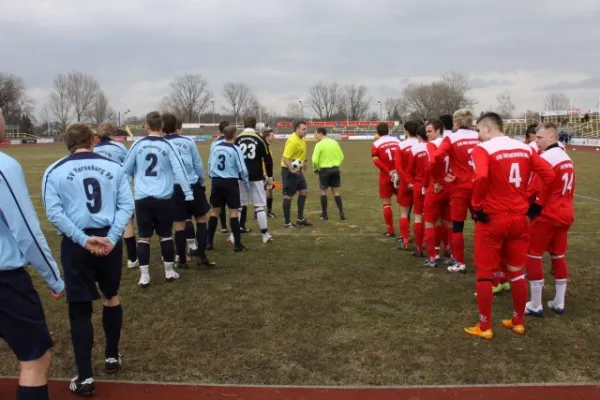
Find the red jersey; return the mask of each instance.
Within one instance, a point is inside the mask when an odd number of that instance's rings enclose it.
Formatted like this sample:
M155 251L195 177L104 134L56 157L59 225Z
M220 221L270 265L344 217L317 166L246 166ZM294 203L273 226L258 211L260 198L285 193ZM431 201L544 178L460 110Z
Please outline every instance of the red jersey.
M403 183L407 184L411 182L411 179L407 171L410 160L411 155L411 150L413 146L419 144L418 139L410 137L405 140L400 142L400 144L396 151L395 161L396 169Z
M574 205L575 175L573 163L568 154L559 147L553 147L543 152L540 157L547 161L555 172L555 178L549 185L549 190L542 190L536 199L536 203L543 206L541 216L552 220L566 226L571 226L574 221Z
M529 145L502 135L474 147L471 154L474 168L472 205L475 210L482 210L490 216L525 215L529 208L529 202L527 196L527 189L529 177L532 172L537 173L545 184L549 184L555 179L555 173L547 162L543 160Z
M413 146L412 146L409 160L409 164L406 171L410 178L410 183L417 183L422 184L425 180L429 160L427 147L427 143L419 143Z
M396 169L395 160L396 151L399 146L400 142L397 138L385 135L375 141L371 147L371 154L374 164L380 169L380 175L389 175L390 172Z
M428 187L437 181L432 175L432 168L435 159L435 155L444 138L440 137L426 143L426 148L428 156L428 164L425 172L424 187ZM444 176L449 170L449 163L444 164Z
M442 181L444 175L443 171L448 166L451 174L457 178L453 183L457 185L472 186L473 169L471 159L470 150L480 143L479 136L476 131L463 129L460 129L455 132L445 137L436 152L432 171L433 175L437 180Z

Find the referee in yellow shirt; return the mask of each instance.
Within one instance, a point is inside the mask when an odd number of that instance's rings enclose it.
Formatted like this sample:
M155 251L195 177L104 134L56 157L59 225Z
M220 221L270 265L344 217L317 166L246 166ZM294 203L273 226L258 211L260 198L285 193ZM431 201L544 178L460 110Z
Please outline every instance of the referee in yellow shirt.
M308 189L304 173L306 170L306 160L307 146L304 140L307 133L306 121L297 121L294 126L294 131L285 144L281 165L282 169L281 173L282 177L283 191L283 208L285 224L284 228L295 228L296 226L291 221L291 202L296 193L299 192L297 203L298 211L296 224L299 226L312 226L311 222L304 218L304 211ZM290 164L295 160L301 160L304 166L295 172Z
M314 172L319 174L319 180L321 192L321 203L322 209L321 220L328 220L327 203L327 189L331 188L335 201L339 211L340 219L345 220L341 196L339 192L341 185L341 177L339 168L344 160L344 155L337 141L327 137L327 132L325 128L321 127L317 129L317 138L318 142L315 147L312 157L312 164Z

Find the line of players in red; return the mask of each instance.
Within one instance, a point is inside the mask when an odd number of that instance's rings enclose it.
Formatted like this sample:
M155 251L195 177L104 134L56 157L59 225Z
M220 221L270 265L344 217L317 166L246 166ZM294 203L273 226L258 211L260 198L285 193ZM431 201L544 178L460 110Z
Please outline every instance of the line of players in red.
M568 231L574 220L573 200L575 185L574 165L559 141L556 127L551 123L529 126L525 143L503 136L503 120L495 113L482 114L474 128L472 111L463 108L452 115L443 115L422 125L414 121L404 123L407 138L402 141L389 135L389 127L384 122L377 127L378 138L371 147L372 161L379 170L379 195L382 203L384 220L387 226L386 237L396 237L391 199L396 196L400 209L398 248L407 251L410 247L410 213L414 214L413 231L415 246L414 257L426 257L424 267L438 267L442 243L447 271L454 273L466 273L463 230L468 214L475 221L474 236L474 264L476 268L476 291L480 322L464 329L466 333L486 339L492 339L492 309L493 295L503 290L511 290L514 306L513 318L501 321L503 326L517 334L525 334L524 315L543 316L542 289L544 282L542 259L544 252L550 253L556 288L555 298L548 302L548 308L563 314L568 270L565 258ZM528 303L527 281L530 287L531 299Z

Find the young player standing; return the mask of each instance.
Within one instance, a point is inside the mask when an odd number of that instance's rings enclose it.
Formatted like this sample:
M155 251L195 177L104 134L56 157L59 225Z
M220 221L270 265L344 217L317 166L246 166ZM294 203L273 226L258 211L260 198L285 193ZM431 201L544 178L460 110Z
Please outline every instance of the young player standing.
M472 181L473 171L470 154L471 149L479 143L479 138L477 132L473 130L473 119L472 112L466 108L454 112L453 118L455 131L451 134L445 137L435 154L435 162L432 171L435 178L449 187L450 191L450 217L453 223L452 246L452 254L457 263L448 267L448 271L466 273L464 250L464 225L470 205L470 201L472 193ZM450 173L444 173L447 169Z
M561 315L564 311L568 272L565 256L568 245L568 231L574 221L574 210L573 199L575 187L575 173L572 161L565 151L558 146L558 132L556 126L551 123L543 123L536 131L537 143L542 152L541 157L550 164L556 175L553 182L549 183L547 189L543 188L534 203L530 205L528 215L532 219L530 227L531 233L527 263L527 271L531 294L531 301L526 304L526 314L536 316L543 316L542 293L544 282L542 262L543 253L547 251L550 253L556 291L554 299L548 302L548 307Z
M77 367L77 376L71 380L70 390L76 394L91 395L96 391L92 364L92 352L94 332L92 323L93 301L103 298L102 322L106 339L105 355L105 372L114 373L120 369L121 360L118 352L123 316L119 295L122 266L122 250L121 237L133 214L134 202L128 176L119 164L92 151L93 133L88 124L76 123L68 128L64 138L71 155L51 165L45 172L42 183L42 196L48 219L63 236L61 247L61 261L64 272L71 330L71 339ZM103 243L99 248L94 246L93 236Z
M146 129L149 135L135 142L130 149L123 166L127 173L134 176L135 206L139 238L138 245L138 253L141 276L138 284L145 289L150 283L149 267L150 259L150 239L155 231L159 237L161 250L164 263L166 281L170 282L179 279L179 274L173 270L175 252L172 237L172 228L174 220L173 199L174 185L179 184L183 191L186 201L194 201L193 193L177 150L166 140L162 136L162 130L164 126L160 113L154 111L147 114Z
M245 164L243 160L243 155L240 150L234 143L237 134L237 130L235 126L227 126L224 130L224 135L225 139L211 149L208 164L209 177L211 178L211 191L210 202L212 206L211 215L209 221L209 236L207 250L212 250L214 247L214 236L217 226L220 209L227 206L230 211L230 224L234 237L234 252L240 252L248 250L241 242L241 236L240 225L238 217L238 210L241 206L240 201L240 190L238 181L241 180L248 184L248 172Z
M421 125L417 130L417 135L418 143L412 146L409 156L408 167L407 165L406 172L408 183L412 188L413 199L414 231L416 250L412 255L416 257L424 257L423 248L424 234L423 217L423 213L425 197L424 182L429 160L428 156L427 145L428 140L425 126Z
M440 184L432 175L431 170L436 152L444 139L442 135L443 129L442 123L438 120L429 120L425 127L428 140L426 145L429 162L426 170L423 184L425 193L423 212L423 219L425 223L425 229L424 238L428 257L423 266L433 268L437 267L438 251L437 245L438 241L439 233L436 226L442 218L444 218L448 208L449 196L449 188Z
M212 150L213 147L221 142L225 139L224 134L224 129L231 124L229 121L221 121L218 126L220 136L215 139L211 144L210 149ZM226 233L228 232L226 220L227 220L226 209L227 208L223 207L220 212L219 217L221 228L221 233Z
M236 146L241 150L248 174L249 184L241 180L239 184L242 210L241 209L240 229L245 232L250 232L246 227L248 200L249 197L255 209L257 220L261 231L263 243L267 243L273 239L268 230L267 215L265 209L266 203L265 181L263 169L264 163L266 175L266 185L269 186L273 184L273 162L268 145L263 138L256 131L257 122L255 117L248 117L244 119L244 130L239 134L235 140Z
M187 268L186 235L186 222L191 215L195 218L197 230L196 235L197 249L190 252L197 257L196 265L212 267L216 264L210 261L205 252L208 234L206 214L210 211L210 205L206 199L205 176L202 159L198 151L196 144L193 140L177 134L179 122L174 114L168 113L162 116L164 125L163 129L166 140L178 150L188 181L193 191L194 201L186 202L182 188L179 184L175 184L173 197L174 205L175 246L178 255L180 268Z
M399 244L399 249L408 251L410 230L409 211L413 204L413 189L410 183L410 178L406 172L412 147L418 143L417 134L420 124L415 121L407 121L403 126L408 137L403 141L400 142L395 154L395 168L397 172L398 180L396 186L398 187L397 200L400 207L400 212L399 227L400 231Z
M127 147L121 143L113 140L117 132L117 128L115 124L111 122L105 122L98 125L96 136L100 139L94 146L93 151L108 158L122 166L128 152ZM138 267L139 263L137 255L137 248L134 225L133 224L133 217L126 227L123 239L127 252L128 264L128 268L132 269Z
M390 237L395 237L393 211L391 199L397 192L393 182L398 180L398 176L394 158L401 142L397 138L389 136L389 127L387 123L381 122L376 127L378 138L371 146L371 154L374 165L380 170L378 185L380 197L383 209L383 216L387 229L383 236Z
M51 295L55 299L60 298L65 286L42 230L29 194L22 167L17 161L0 151L0 220L0 313L0 336L8 345L20 363L20 372L17 391L17 400L49 400L47 377L51 362L51 349L53 345L40 298L29 275L24 266L31 265L50 287ZM5 122L0 108L0 141L4 140Z
M476 288L479 313L479 324L463 329L467 334L489 340L494 336L491 326L493 297L492 288L494 271L502 261L506 262L506 266L511 283L514 309L512 319L503 320L501 325L517 334L525 334L524 322L525 306L527 299L527 286L524 270L529 242L529 222L526 215L529 205L527 198L527 180L532 172L538 173L547 185L554 180L555 174L549 164L543 160L526 144L503 135L502 119L496 113L485 113L477 120L477 126L482 143L473 148L472 159L474 167L472 207L475 221L474 254L474 261L476 268Z

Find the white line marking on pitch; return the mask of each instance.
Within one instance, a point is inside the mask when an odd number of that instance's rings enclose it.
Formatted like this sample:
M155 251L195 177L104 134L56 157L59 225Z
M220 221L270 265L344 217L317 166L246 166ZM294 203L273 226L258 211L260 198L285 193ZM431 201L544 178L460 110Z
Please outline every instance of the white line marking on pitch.
M358 390L392 390L415 389L449 389L472 388L504 388L527 387L556 387L563 386L567 387L590 386L600 386L600 382L578 383L564 383L560 382L538 383L493 384L457 385L430 385L382 386L351 385L335 386L303 385L277 385L239 384L188 383L182 382L134 381L103 380L96 380L99 382L122 384L147 385L186 386L207 387L240 388L293 389L303 389L338 390L343 389ZM70 378L51 378L49 380L69 382ZM8 379L15 380L19 378L11 376L0 376L0 379Z
M600 199L592 197L585 196L577 194L574 194L574 196L584 199L597 202L600 202Z

